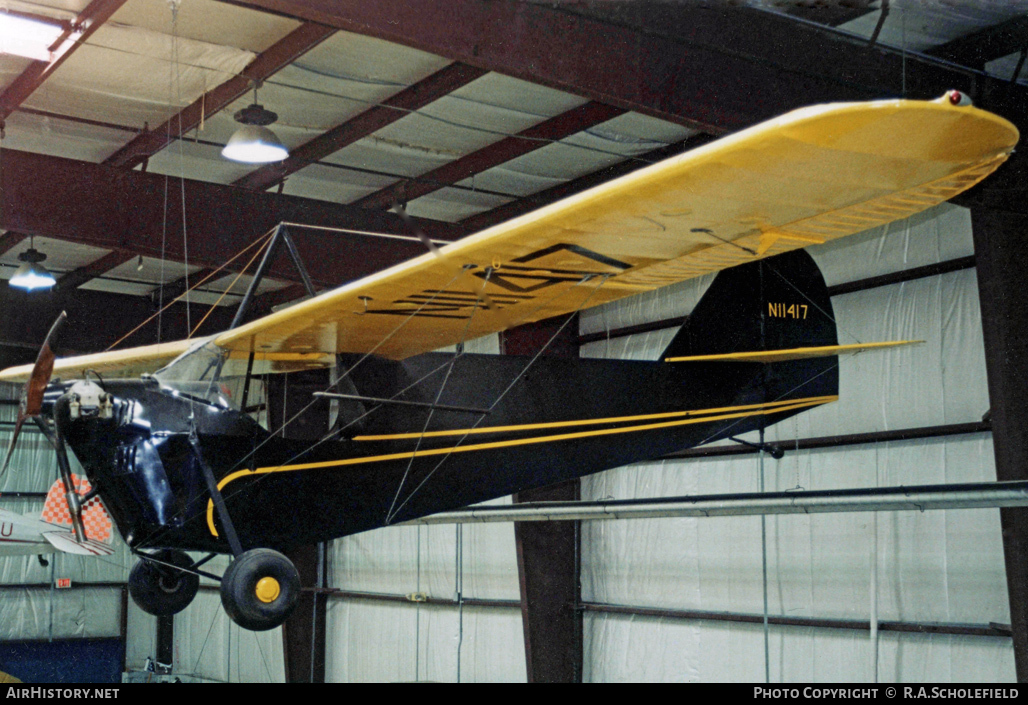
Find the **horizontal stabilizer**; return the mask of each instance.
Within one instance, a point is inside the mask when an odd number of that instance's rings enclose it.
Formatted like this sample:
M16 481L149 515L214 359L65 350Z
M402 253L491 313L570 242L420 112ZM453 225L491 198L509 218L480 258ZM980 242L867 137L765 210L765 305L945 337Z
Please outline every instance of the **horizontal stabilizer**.
M665 362L749 362L772 363L794 360L850 354L854 354L867 351L924 343L922 339L921 340L894 341L811 347L731 353L665 358Z
M79 555L110 555L114 553L114 549L111 545L98 541L88 539L82 542L77 541L73 532L44 532L43 537L58 550L67 553Z

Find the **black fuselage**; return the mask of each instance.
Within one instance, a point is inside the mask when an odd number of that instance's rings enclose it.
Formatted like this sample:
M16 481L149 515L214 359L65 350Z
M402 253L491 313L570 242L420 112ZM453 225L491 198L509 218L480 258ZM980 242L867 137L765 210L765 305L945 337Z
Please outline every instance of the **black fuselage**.
M539 358L474 355L427 354L400 362L370 358L354 369L343 386L362 395L489 410L489 414L369 403L343 403L335 429L323 442L292 440L271 434L246 414L182 395L150 379L106 382L118 410L112 420L57 418L62 431L129 544L136 548L165 547L225 552L229 551L199 464L206 463L218 481L243 547L285 548L351 534L648 459L768 425L830 399L838 391L835 357L768 365L749 363L671 363ZM193 429L199 444L189 443Z

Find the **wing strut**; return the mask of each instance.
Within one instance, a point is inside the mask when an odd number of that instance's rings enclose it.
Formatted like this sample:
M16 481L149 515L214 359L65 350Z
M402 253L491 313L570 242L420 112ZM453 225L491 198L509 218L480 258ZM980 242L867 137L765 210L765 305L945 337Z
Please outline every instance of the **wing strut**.
M279 223L276 227L270 243L228 329L236 329L242 322L244 317L248 311L253 298L261 282L274 261L281 243L285 243L290 258L299 273L307 294L312 297L317 296L313 283L301 258L295 244L284 223Z
M190 444L195 454L196 461L200 467L219 518L225 533L225 537L235 558L241 556L243 550L223 497L213 472L204 459L201 448L194 429L190 433Z
M230 330L240 326L251 305L252 300L275 258L281 243L285 243L289 256L301 277L306 292L311 298L317 295L312 281L293 240L284 223L279 223L276 227L272 238L229 327ZM252 349L249 356L242 395L243 401L242 407L245 413L252 375L253 364L255 355ZM213 376L212 383L220 374L220 367L218 373Z

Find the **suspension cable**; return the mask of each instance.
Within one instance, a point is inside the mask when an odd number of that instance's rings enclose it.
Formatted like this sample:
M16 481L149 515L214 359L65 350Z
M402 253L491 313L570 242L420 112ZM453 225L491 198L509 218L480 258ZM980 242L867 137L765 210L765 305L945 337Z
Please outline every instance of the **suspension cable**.
M209 273L190 287L190 289L162 306L159 310L146 319L107 348L105 352L110 351L144 326L159 316L172 305L182 299L190 290L198 287L227 267L253 247L270 238L273 233L273 229L260 238L259 238L239 252L230 259ZM161 289L163 299L163 283Z

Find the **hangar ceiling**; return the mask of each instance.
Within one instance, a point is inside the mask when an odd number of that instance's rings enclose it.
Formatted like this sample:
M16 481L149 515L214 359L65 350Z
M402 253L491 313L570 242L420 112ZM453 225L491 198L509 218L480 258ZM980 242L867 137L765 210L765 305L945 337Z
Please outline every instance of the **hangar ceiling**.
M807 103L901 96L931 98L954 86L970 93L977 103L1024 125L1028 75L1023 66L1028 39L1028 2L928 3L905 0L723 4L444 1L196 0L11 0L7 9L65 23L66 35L49 63L0 54L0 114L6 123L1 149L0 278L8 278L31 241L61 280L54 297L111 294L111 309L127 295L167 302L192 285L191 304L234 306L249 279L244 274L224 297L247 256L217 270L281 219L379 233L412 234L389 209L399 201L432 237L454 240L664 157ZM306 231L297 241L319 287L335 286L421 252L418 242L375 238L350 232ZM259 102L279 115L273 129L292 151L286 161L257 168L223 160L219 151L237 126L231 115L253 102L256 83ZM283 261L261 290L261 310L303 296L297 277ZM1024 204L1018 162L970 198ZM26 324L4 333L9 342L31 344L42 335ZM117 337L76 344L78 349L109 344ZM152 342L142 333L128 343Z

